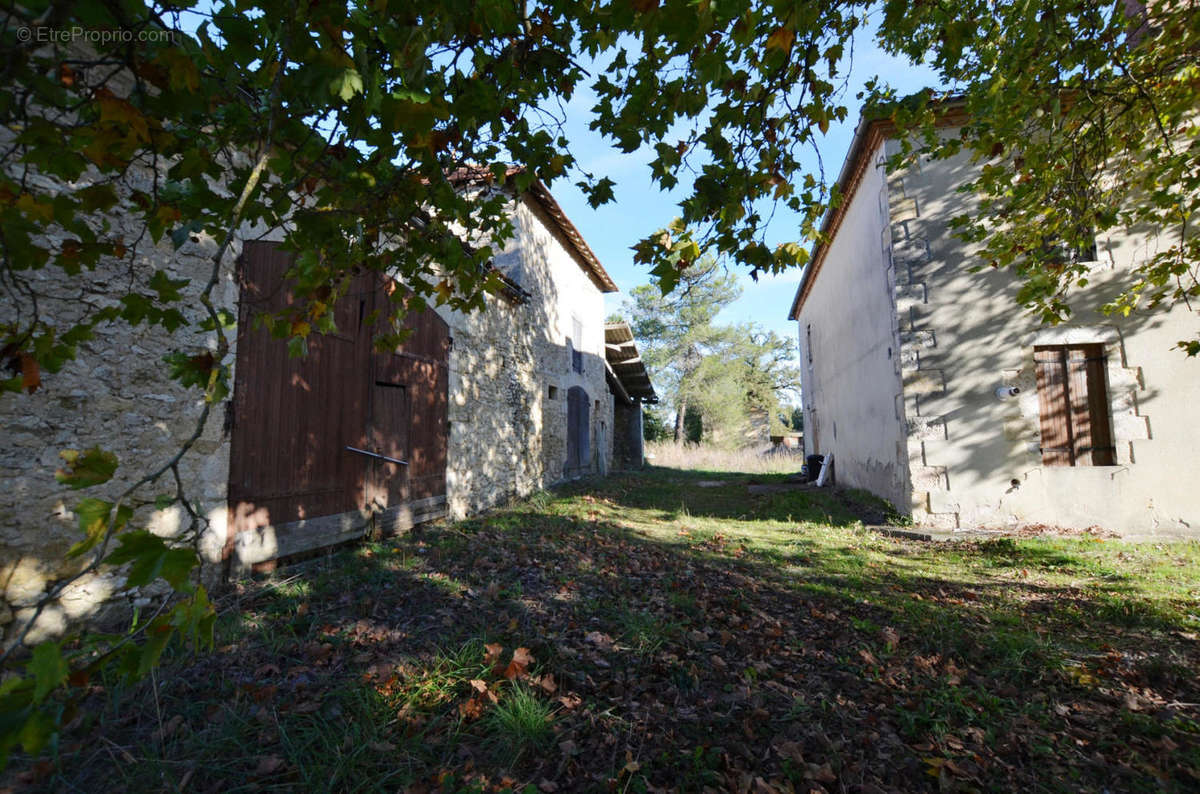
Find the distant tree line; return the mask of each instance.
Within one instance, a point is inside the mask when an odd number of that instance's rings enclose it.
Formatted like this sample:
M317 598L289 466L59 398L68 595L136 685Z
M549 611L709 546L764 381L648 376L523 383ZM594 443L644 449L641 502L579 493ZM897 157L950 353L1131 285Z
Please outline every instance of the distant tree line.
M792 429L793 411L783 400L800 385L792 341L752 323L720 324L715 320L720 311L738 299L742 291L734 274L727 272L714 257L704 257L681 274L677 289L665 296L657 285L645 285L635 288L623 307L659 391L665 397L663 409L648 411L644 423L646 439L740 447L762 442L770 432Z

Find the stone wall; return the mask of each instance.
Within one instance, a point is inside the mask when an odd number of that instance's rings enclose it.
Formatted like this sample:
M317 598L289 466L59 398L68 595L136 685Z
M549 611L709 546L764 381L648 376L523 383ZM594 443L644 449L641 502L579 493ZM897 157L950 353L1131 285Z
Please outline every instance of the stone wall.
M112 500L128 485L167 462L195 430L204 402L168 378L163 356L173 350L216 349L214 334L180 331L171 335L161 328L112 323L98 327L94 339L79 345L78 356L56 373L43 372L37 392L0 395L0 425L6 442L0 450L0 623L9 642L20 632L47 589L81 570L90 557L67 561L66 551L83 537L72 509L85 496ZM22 274L39 293L39 314L62 328L80 317L83 305L99 308L112 305L128 292L143 289L157 269L174 278L189 279L180 308L190 324L198 324L205 314L195 299L210 275L216 244L211 238L187 243L177 252L166 238L156 247L147 237L131 247L126 258L71 277L52 267ZM225 538L225 510L229 443L224 431L224 406L216 406L194 448L178 464L187 497L208 526L200 549L208 561L218 561ZM153 592L136 592L114 599L124 580L119 571L106 570L80 578L65 590L59 602L45 610L28 638L32 642L58 633L70 622L129 613L129 606L148 603ZM75 492L58 485L54 476L63 449L83 449L99 446L117 455L120 465L113 480L103 485ZM158 511L152 506L157 495L174 493L176 485L170 473L136 493L134 524L168 537L187 529L189 520L180 505ZM225 255L214 297L217 306L236 312L236 289L233 272L238 246ZM11 318L30 309L7 292L0 295L0 312ZM125 228L125 240L139 240L139 229ZM115 216L111 221L119 230L125 220Z
M78 358L56 373L42 373L42 385L35 393L0 395L0 426L6 439L0 458L0 629L11 642L48 588L80 571L87 560L66 561L65 552L82 537L72 508L84 497L112 499L133 481L170 460L194 430L204 403L168 377L163 355L175 349L215 349L215 335L114 324L98 327L95 339L80 345ZM518 280L533 297L524 305L489 297L487 310L467 315L441 310L452 329L447 487L451 516L462 517L563 480L566 460L566 391L581 385L590 397L592 456L583 473L605 472L612 455L612 402L605 382L603 358L603 298L539 208L524 201L515 204L518 235L498 262L520 263ZM195 299L211 271L216 241L200 238L175 251L168 239L156 246L143 240L124 259L68 279L53 268L24 274L43 294L38 306L43 315L63 325L80 316L81 294L97 307L109 306L129 291L144 288L156 269L189 281L181 307L190 324L204 317ZM229 438L225 430L227 404L214 407L199 440L178 467L189 500L207 524L201 547L209 580L219 578L226 539L226 499L229 469ZM44 611L28 640L34 641L60 633L71 621L103 621L150 602L157 589L119 594L123 581L119 571L105 570L78 580L65 591L59 603ZM94 446L114 452L121 464L112 482L75 493L54 480L60 451ZM170 475L139 492L134 524L171 537L188 527L183 508L154 509L155 497L176 489ZM217 306L237 314L236 262L240 241L225 254L214 298ZM584 354L583 374L572 371L568 342L575 317L583 324L583 338L570 343ZM0 294L0 311L10 317L29 310ZM244 229L243 238L279 239L261 229ZM230 330L228 364L234 366L236 334ZM126 240L138 239L138 229L127 229Z
M894 267L893 289L900 354L899 361L904 394L898 409L905 422L906 441L904 448L911 485L909 507L914 521L924 526L951 528L958 526L957 507L947 499L948 479L945 467L937 464L935 453L937 442L945 438L945 420L938 409L937 397L945 391L944 372L937 364L937 336L928 320L927 312L931 275L936 268L932 258L928 224L923 214L924 197L919 200L906 186L906 181L919 184L922 175L917 165L891 171L887 177L890 254ZM899 153L899 141L887 141L885 152L889 158Z
M464 517L561 481L566 476L567 438L567 390L580 385L588 394L592 458L583 473L606 472L612 455L612 400L604 377L603 294L584 272L568 244L533 199L514 202L515 237L496 258L496 265L532 295L526 303L513 303L501 297L489 297L485 310L468 314L438 309L451 328L449 421L450 425L447 478L448 507L451 517ZM572 371L571 347L583 353L583 373ZM582 340L571 339L576 318L582 326Z

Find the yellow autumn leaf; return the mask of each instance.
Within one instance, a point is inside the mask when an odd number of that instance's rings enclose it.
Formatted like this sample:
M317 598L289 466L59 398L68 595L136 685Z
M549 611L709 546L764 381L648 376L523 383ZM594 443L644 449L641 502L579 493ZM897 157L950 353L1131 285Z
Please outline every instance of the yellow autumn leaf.
M790 50L795 38L795 31L785 26L782 26L769 35L765 43L766 49L777 49L783 52L787 52Z
M25 193L20 196L16 202L18 209L28 217L47 223L53 220L53 206L48 203L38 202L32 195Z
M99 107L101 120L127 129L131 136L136 140L143 143L150 141L148 118L130 103L107 92L97 92L97 103Z

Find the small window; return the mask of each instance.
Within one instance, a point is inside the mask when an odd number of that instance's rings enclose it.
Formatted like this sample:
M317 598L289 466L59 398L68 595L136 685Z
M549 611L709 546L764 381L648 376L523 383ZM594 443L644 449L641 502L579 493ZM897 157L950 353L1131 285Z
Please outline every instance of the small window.
M558 387L551 385L548 388L548 399L553 400L558 400Z
M500 253L493 258L492 265L511 281L520 286L524 286L523 264L520 251L515 249L510 251Z
M583 373L583 355L581 350L571 347L571 365L574 372ZM573 338L577 344L582 344L582 324L578 317L572 317L573 333Z
M811 324L808 324L806 328L806 344L807 360L810 365L813 361L812 344L812 329Z
M1035 346L1041 437L1042 464L1049 466L1100 466L1115 465L1115 447L1113 443L1106 380L1106 357L1101 344Z

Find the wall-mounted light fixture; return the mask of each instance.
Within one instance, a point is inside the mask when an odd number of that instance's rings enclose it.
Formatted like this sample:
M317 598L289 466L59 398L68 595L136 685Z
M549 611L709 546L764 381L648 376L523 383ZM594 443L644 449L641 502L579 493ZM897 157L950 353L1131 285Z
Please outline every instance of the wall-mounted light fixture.
M1019 386L1006 385L997 388L994 393L998 400L1006 400L1018 396L1021 391Z

